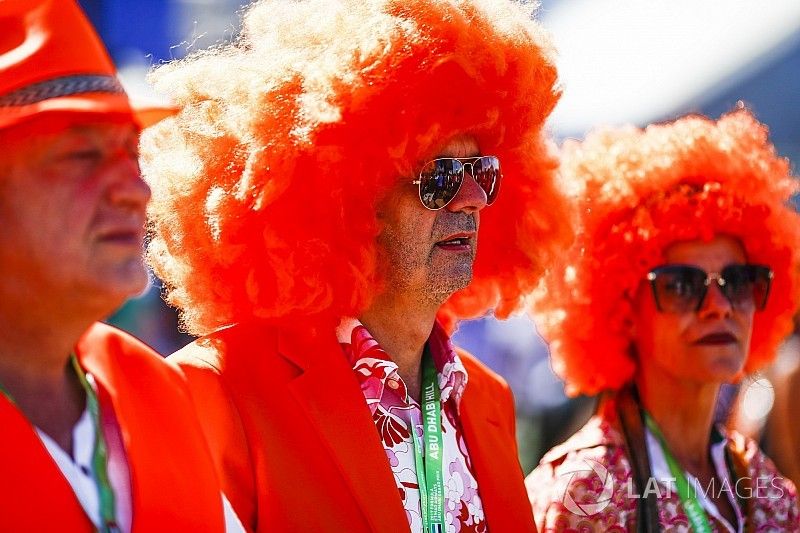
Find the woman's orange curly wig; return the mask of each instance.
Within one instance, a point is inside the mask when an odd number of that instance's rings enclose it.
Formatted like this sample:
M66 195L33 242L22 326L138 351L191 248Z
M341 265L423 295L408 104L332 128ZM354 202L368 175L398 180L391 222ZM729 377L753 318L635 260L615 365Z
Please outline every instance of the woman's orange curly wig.
M774 357L777 346L792 329L792 317L798 306L798 267L800 263L800 218L788 202L798 187L786 159L778 157L768 138L768 130L743 107L713 121L699 115L687 116L670 123L652 125L643 130L632 127L592 132L582 143L566 141L562 153L562 172L566 187L577 195L580 213L575 244L544 279L534 298L533 308L539 329L549 342L554 370L565 381L568 395L594 394L607 389L618 389L633 378L636 364L631 352L630 329L633 310L631 297L649 270L665 261L663 253L671 243L696 239L709 240L719 233L739 238L750 262L770 265L775 274L767 308L755 315L753 335L744 372L756 371Z
M399 179L411 179L415 166L434 155L454 134L474 134L483 153L498 155L505 169L502 190L495 204L482 213L480 243L472 284L449 299L440 317L451 323L458 317L476 316L493 307L501 317L519 306L523 294L534 288L544 267L571 236L566 202L554 183L556 162L542 128L560 94L549 40L524 6L503 0L274 0L255 3L245 12L242 35L234 42L158 68L152 76L158 91L168 93L183 110L144 132L142 143L143 171L152 190L149 262L167 287L167 300L181 310L185 329L201 335L228 324L252 318L334 324L341 316L358 316L379 288L376 205Z

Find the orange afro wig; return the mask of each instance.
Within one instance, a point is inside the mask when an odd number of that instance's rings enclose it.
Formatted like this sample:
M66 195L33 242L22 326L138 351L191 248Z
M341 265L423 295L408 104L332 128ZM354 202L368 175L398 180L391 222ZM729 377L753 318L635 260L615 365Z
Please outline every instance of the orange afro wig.
M335 326L341 316L359 316L381 284L376 238L381 230L375 214L377 204L400 178L411 176L416 165L429 158L456 134L474 134L483 152L499 156L505 172L501 194L494 205L482 213L480 245L472 284L446 302L440 317L451 324L456 318L481 314L492 308L502 317L520 306L522 296L536 286L544 267L571 236L565 201L555 185L555 160L542 126L560 96L549 40L524 5L501 0L270 0L256 3L245 12L242 33L236 41L163 66L151 76L158 90L169 94L182 110L144 133L142 143L143 171L153 193L150 213L152 238L148 250L149 263L165 282L168 302L181 309L184 326L190 333L205 334L227 324L255 318L277 322L295 320Z
M631 297L650 269L664 263L663 253L671 243L690 240L709 240L719 233L739 238L750 262L769 265L776 274L766 310L757 313L745 372L753 372L771 360L779 343L792 330L792 316L798 305L798 268L800 260L800 218L788 202L797 188L786 160L778 157L768 139L768 130L745 109L738 109L714 121L701 116L688 116L666 124L652 125L643 130L632 127L590 133L584 142L566 142L562 151L562 173L567 186L577 195L580 211L576 242L543 281L534 299L533 308L540 331L549 342L554 370L565 381L568 395L594 394L607 389L618 389L632 379L636 368L629 331L633 310Z

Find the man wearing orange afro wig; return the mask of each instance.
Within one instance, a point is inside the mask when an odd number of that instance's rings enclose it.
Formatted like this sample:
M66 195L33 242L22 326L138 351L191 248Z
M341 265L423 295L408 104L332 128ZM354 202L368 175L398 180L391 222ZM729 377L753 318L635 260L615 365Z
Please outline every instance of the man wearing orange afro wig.
M782 476L754 442L713 423L719 388L756 371L774 358L778 344L792 330L792 317L798 306L798 269L800 265L800 218L788 202L798 188L787 161L777 156L764 126L742 107L716 121L690 115L666 124L594 132L582 143L567 143L561 160L565 180L578 196L580 236L539 290L535 307L541 332L550 343L553 366L572 395L602 393L598 411L582 430L549 452L526 480L538 527L544 531L578 528L582 531L634 530L639 531L797 531L800 523L794 484Z
M168 301L179 308L188 331L206 336L171 357L188 377L227 493L246 526L257 531L530 531L534 529L515 445L513 400L506 384L471 356L453 348L447 334L457 318L480 315L493 307L503 317L520 304L520 295L533 289L545 264L570 235L563 202L553 183L554 165L541 128L559 96L548 38L523 6L503 0L304 0L259 2L248 8L238 41L162 67L154 77L158 89L168 91L182 107L180 114L146 133L143 144L145 177L153 189L151 264L166 283Z
M82 532L225 531L225 524L218 478L182 376L150 349L127 334L98 322L147 286L147 274L141 257L146 205L151 193L140 175L137 159L138 130L146 124L119 84L111 59L85 16L74 0L1 0L0 9L0 295L0 531L49 531Z

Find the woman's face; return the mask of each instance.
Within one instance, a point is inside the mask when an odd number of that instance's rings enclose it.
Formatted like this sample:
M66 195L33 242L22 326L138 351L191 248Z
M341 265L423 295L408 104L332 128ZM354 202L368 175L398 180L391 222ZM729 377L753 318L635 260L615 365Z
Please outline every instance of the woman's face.
M639 287L634 304L634 343L638 356L638 363L643 370L655 370L657 374L666 373L677 379L702 383L718 383L729 382L742 370L749 351L755 307L751 305L733 307L715 282L711 281L700 309L680 312L659 312L649 283L644 279ZM709 273L719 273L728 265L746 263L745 251L737 240L727 236L718 236L710 241L686 241L672 244L665 251L666 264L679 264L695 266Z

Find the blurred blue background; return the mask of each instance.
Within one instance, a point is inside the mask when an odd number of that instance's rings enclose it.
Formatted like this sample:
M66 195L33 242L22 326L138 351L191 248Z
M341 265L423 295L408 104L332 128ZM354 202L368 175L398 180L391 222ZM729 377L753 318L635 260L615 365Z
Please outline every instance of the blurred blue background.
M672 0L668 2L644 2L637 0L547 0L542 3L538 18L553 33L564 95L549 124L557 138L582 137L590 127L600 124L634 123L641 126L689 112L699 112L716 117L743 100L770 129L772 138L780 153L796 161L800 160L800 3L796 0L772 0L760 3L741 0ZM108 47L131 94L149 95L144 78L150 67L233 38L238 30L241 4L238 0L80 0ZM508 380L517 398L521 460L526 472L534 467L542 453L574 431L591 414L593 398L566 399L560 381L550 371L546 349L527 317L519 317L502 323L490 318L462 324L455 341L478 356ZM161 303L159 286L156 280L146 294L127 305L110 320L135 334L166 355L192 339L178 332L175 314Z

